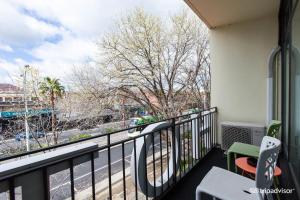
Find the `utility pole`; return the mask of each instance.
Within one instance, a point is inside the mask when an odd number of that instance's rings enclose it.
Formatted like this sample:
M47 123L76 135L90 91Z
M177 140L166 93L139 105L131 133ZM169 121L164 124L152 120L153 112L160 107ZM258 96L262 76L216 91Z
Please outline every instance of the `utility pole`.
M27 86L26 88L27 81L26 83L27 76L26 78L27 74L27 70L31 67L29 65L25 65L24 67L23 82L24 101L25 111L25 125L26 141L26 150L29 151L30 151L30 138L29 134L28 117L28 113L27 96Z

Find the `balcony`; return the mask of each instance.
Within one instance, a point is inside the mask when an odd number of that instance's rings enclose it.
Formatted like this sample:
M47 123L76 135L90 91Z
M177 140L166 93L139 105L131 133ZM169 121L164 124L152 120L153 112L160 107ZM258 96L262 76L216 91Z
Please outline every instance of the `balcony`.
M195 199L195 188L212 166L218 166L226 169L226 156L217 143L217 108L212 108L195 114L190 114L148 125L141 134L134 137L127 137L128 130L138 128L134 127L69 143L17 155L1 159L0 172L0 199L76 199ZM289 181L289 176L284 158L280 157L280 165L284 171L280 181L282 188L294 188ZM297 199L294 195L284 196L280 199Z

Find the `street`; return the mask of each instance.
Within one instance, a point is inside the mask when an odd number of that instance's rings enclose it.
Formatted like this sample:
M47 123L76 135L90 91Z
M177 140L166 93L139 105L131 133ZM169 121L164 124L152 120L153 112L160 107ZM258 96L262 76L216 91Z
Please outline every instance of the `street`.
M51 199L57 200L64 199L71 196L70 184L71 186L69 170L66 170L50 176L50 193ZM91 178L91 162L89 161L74 167L74 185L75 191L81 191L90 187L91 188L92 181ZM105 180L108 176L108 153L107 149L104 150L97 153L99 157L94 160L95 166L95 183ZM111 175L115 174L122 171L123 167L122 158L122 147L123 146L119 145L111 148ZM126 168L130 167L131 156L133 148L133 141L124 144L125 169ZM155 139L155 152L158 152L160 150L159 145L159 139L157 136ZM149 156L151 157L152 147L149 151ZM163 141L163 148L167 147L166 146ZM105 184L108 185L108 183Z
M106 128L113 128L115 129L120 128L120 123L123 124L124 122L111 122L109 123L102 124L97 127L97 128L86 130L73 129L62 131L59 135L59 143L61 143L68 142L70 137L75 136L81 133L82 134L90 134L91 136L100 135L104 133ZM25 141L24 139L20 141L16 141L14 137L10 139L4 140L0 140L0 158L3 151L4 153L6 149L20 149L25 148ZM45 138L41 138L37 139L43 146L47 146L47 142ZM36 139L31 139L30 141L31 145L38 145ZM47 137L52 137L52 133L47 133ZM126 124L128 124L128 121L125 121L125 125ZM124 137L127 133L128 132L124 132Z

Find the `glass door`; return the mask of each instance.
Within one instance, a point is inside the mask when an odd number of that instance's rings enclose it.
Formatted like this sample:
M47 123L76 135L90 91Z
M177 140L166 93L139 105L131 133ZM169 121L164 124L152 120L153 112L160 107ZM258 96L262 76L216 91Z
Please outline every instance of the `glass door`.
M298 184L300 181L300 123L300 6L298 2L299 1L295 1L294 8L294 13L292 21L291 41L290 54L291 54L290 59L290 78L289 82L290 88L290 103L289 114L290 118L289 120L290 124L289 137L290 137L289 142L289 160L295 174L298 179Z

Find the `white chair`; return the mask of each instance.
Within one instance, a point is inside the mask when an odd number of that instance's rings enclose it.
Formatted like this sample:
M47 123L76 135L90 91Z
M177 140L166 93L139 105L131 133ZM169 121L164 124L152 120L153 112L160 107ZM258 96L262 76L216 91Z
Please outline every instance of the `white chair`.
M199 185L196 190L196 200L201 200L204 193L205 193L219 199L226 200L263 200L266 194L268 200L273 200L272 194L266 193L264 192L269 189L273 183L273 177L280 148L281 141L277 139L269 136L265 136L262 141L257 165L255 181L224 169L216 167L212 167L212 168L205 176Z

